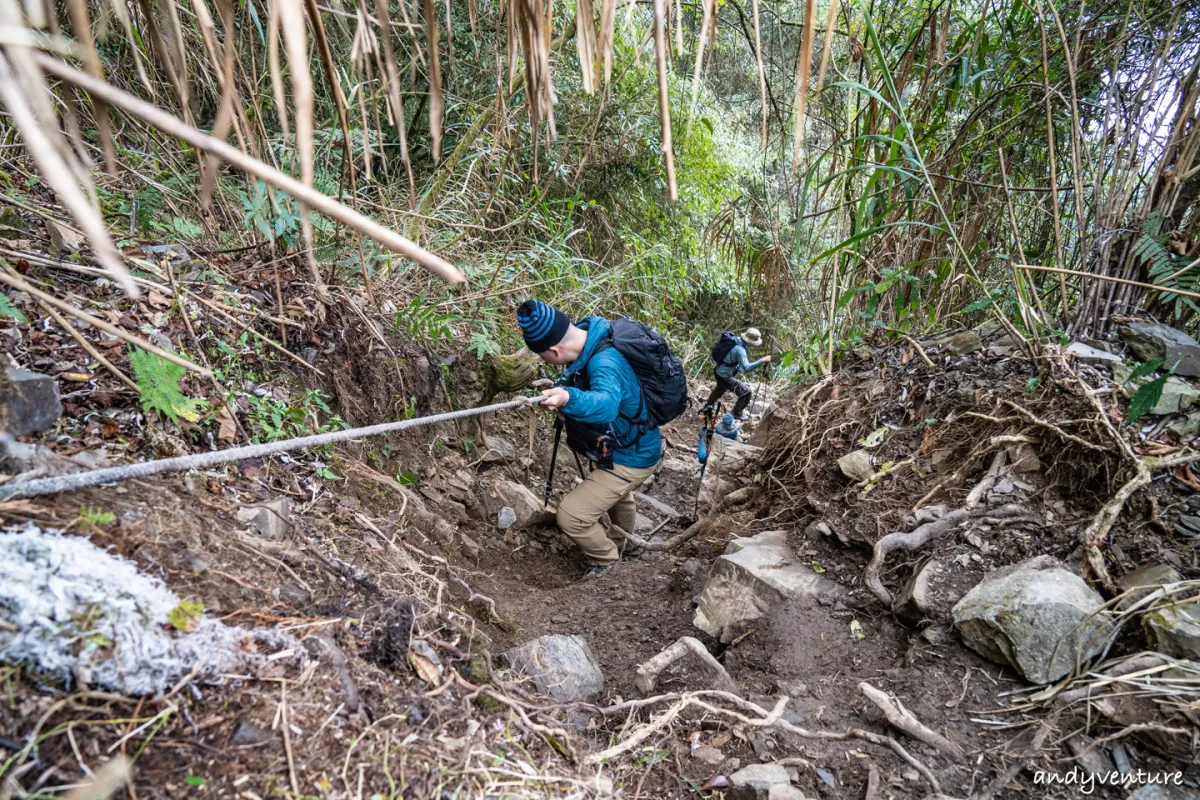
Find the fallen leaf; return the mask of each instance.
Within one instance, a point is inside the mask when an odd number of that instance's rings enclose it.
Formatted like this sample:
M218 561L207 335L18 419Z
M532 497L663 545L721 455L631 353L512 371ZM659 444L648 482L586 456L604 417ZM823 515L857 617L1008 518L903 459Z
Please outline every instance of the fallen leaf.
M915 354L914 348L910 347L903 355L901 359L901 365L907 365L911 361Z
M852 620L850 624L850 631L852 638L856 641L861 641L865 639L866 635L860 623L856 620Z
M95 375L88 373L84 373L66 372L59 375L65 380L76 382L87 382L93 379Z
M864 759L869 758L869 755L860 751L856 750L847 750L847 755L853 756L857 758Z
M218 435L218 440L222 442L232 442L236 440L237 436L237 426L230 410L227 405L222 405L217 415L217 420L219 424Z
M188 633L194 631L198 625L204 610L203 604L199 602L185 599L174 609L169 613L169 622L172 627L181 632Z
M859 443L862 447L870 449L875 447L882 443L884 437L887 431L887 427L881 426L874 430L870 434L859 441Z
M701 791L708 791L718 789L724 789L730 786L729 779L723 775L714 775L706 781L700 788Z
M820 563L818 560L812 560L812 568L815 573L820 574L824 574L826 571L824 567Z
M151 289L147 296L147 301L150 306L157 308L169 308L172 302L159 292L156 290Z

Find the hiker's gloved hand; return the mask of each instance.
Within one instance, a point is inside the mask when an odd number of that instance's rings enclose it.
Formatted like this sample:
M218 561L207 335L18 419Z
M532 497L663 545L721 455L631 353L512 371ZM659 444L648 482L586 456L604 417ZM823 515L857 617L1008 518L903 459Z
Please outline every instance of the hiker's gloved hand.
M560 386L542 391L542 406L549 408L562 408L568 403L570 398L568 392Z

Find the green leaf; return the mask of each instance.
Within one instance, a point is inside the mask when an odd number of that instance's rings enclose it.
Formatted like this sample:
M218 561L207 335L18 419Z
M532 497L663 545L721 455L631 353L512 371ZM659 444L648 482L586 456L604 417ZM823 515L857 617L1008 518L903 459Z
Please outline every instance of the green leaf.
M169 615L169 624L178 631L184 633L189 633L195 630L199 623L204 611L204 605L200 602L189 600L183 600Z
M973 313L987 308L994 304L994 300L990 297L986 297L971 303L963 309L963 313Z
M1138 388L1130 402L1126 418L1126 423L1132 423L1151 411L1161 398L1168 375L1163 375L1158 378L1144 384Z
M858 442L863 447L868 449L876 447L882 442L887 431L886 426L880 426Z
M811 564L812 569L815 573L819 574L823 574L827 571L825 569L818 560L813 560Z
M406 472L397 474L396 481L402 486L407 486L416 484L419 480L419 476L414 472Z
M198 421L202 412L209 406L206 400L186 397L178 384L186 372L184 368L153 353L137 348L130 348L129 359L141 392L142 407L147 414L156 411L175 422L180 418L193 422Z
M866 635L861 624L856 620L852 620L850 624L850 631L852 638L856 641L861 641L865 639Z
M24 314L12 304L8 296L0 292L0 316L10 317L20 323L27 323L28 321Z
M207 782L205 778L199 776L189 775L184 778L184 783L190 786L201 788L205 786Z
M1129 381L1136 381L1148 377L1158 370L1164 364L1164 359L1158 359L1139 364L1130 372Z

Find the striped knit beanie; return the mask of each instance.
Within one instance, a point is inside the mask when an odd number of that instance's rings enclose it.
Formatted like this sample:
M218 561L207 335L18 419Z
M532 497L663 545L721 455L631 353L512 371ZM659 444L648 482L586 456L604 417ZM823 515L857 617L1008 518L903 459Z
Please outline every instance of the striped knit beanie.
M539 300L529 298L517 309L517 320L528 348L534 353L541 353L560 343L566 334L571 324L570 319L559 310Z

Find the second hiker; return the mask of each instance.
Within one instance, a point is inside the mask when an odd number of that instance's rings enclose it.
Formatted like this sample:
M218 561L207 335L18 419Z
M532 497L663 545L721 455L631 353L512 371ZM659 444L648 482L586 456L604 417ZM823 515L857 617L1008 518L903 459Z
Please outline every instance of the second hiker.
M770 355L766 355L753 362L748 361L747 345L758 348L762 343L762 338L758 329L751 327L739 336L725 330L711 352L716 365L715 376L716 385L706 402L706 408L714 407L724 394L731 391L736 394L737 400L732 413L735 419L745 422L749 417L747 407L751 401L752 391L750 387L736 378L738 374L752 371L771 361Z
M563 312L540 301L526 300L516 313L526 346L548 364L566 367L556 386L543 392L543 406L559 410L564 420L568 445L593 463L585 480L563 498L557 509L557 525L582 551L588 563L584 578L602 575L618 563L625 543L618 531L606 532L599 519L608 511L613 525L632 533L637 519L633 494L655 471L661 458L661 437L657 427L682 413L687 404L686 381L681 364L672 356L661 336L631 319L612 321L592 316L573 324Z

